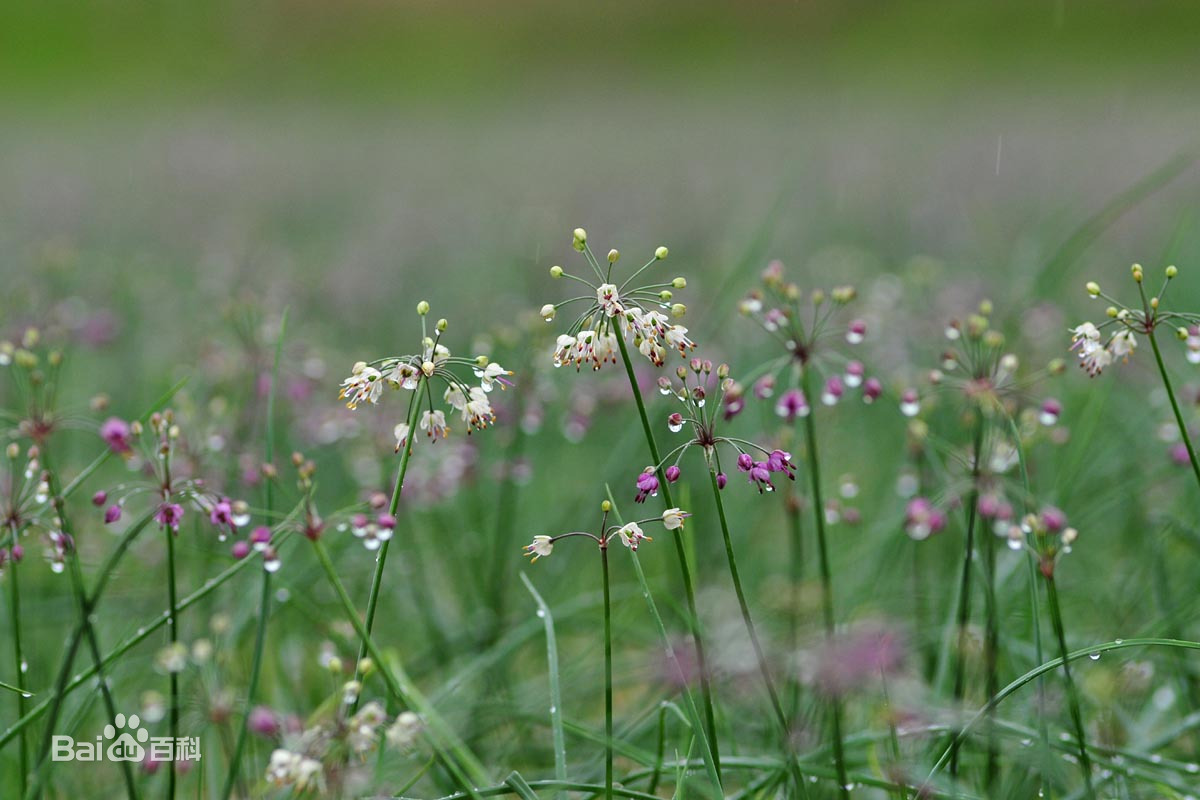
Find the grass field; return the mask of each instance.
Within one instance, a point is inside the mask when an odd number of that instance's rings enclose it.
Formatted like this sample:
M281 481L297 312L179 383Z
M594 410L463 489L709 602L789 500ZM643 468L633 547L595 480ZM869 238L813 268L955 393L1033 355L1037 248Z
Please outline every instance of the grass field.
M1182 3L671 4L214 3L185 9L9 3L0 14L0 427L8 450L0 474L0 797L809 797L1182 798L1200 796L1197 462L1189 447L1200 401L1200 307L1195 10ZM54 736L105 747L101 761L54 761ZM107 755L122 729L143 749L128 763ZM189 759L153 754L163 737L188 740Z

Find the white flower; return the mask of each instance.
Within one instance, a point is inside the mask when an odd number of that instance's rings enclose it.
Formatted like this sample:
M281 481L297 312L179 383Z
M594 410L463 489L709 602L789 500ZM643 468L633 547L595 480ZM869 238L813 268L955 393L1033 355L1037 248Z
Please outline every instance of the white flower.
M557 337L556 344L556 348L553 355L553 362L555 367L560 367L572 361L572 353L577 343L576 337L564 334Z
M532 556L532 561L536 562L537 558L550 556L554 545L552 537L545 535L535 535L531 544L524 546L525 555Z
M448 359L451 354L448 348L440 344L435 344L432 340L427 338L425 341L425 346L423 354L423 362L433 362L435 365L440 364Z
M618 529L617 533L624 545L635 552L638 548L639 542L643 540L652 541L650 537L646 536L640 527L636 522L630 522Z
M1107 349L1097 345L1084 347L1080 353L1081 365L1092 378L1101 373L1103 369L1111 364L1113 360L1112 353Z
M691 516L690 513L682 511L680 508L669 508L663 512L662 517L664 528L668 530L679 529L683 527L685 518Z
M419 384L419 380L421 373L419 369L411 363L405 362L401 362L396 364L390 373L388 379L402 388L411 391L416 389Z
M423 412L419 427L427 433L427 436L444 438L448 433L444 412L440 410Z
M1137 345L1136 339L1132 331L1127 330L1123 330L1116 333L1109 342L1108 346L1114 357L1121 358L1126 358L1133 353Z
M488 392L492 391L494 384L498 382L502 388L511 382L507 381L504 376L513 375L512 371L505 370L502 366L495 362L491 362L483 369L476 368L474 371L475 376L481 379L481 387Z
M665 361L664 356L664 350L655 339L649 338L644 338L639 344L639 352L657 366L662 366Z
M293 786L300 791L312 786L320 787L323 782L322 766L318 761L284 749L277 749L272 752L265 777L276 786Z
M681 355L686 355L687 348L694 348L694 344L687 336L688 328L678 325L672 325L667 330L663 336L664 340L668 346L679 350Z
M360 403L365 401L373 404L377 403L384 386L380 371L365 365L357 365L354 374L343 381L339 397L347 400L346 406L353 410Z
M421 718L412 711L404 711L399 714L392 726L387 729L386 736L389 744L394 748L402 752L409 750L414 746L422 728Z
M461 412L466 406L467 399L460 386L455 383L447 387L443 396L445 401L454 409Z
M612 284L606 283L601 285L597 289L597 299L600 305L608 317L613 317L623 313L623 309L618 292L618 288Z
M482 387L470 387L470 398L464 405L462 412L463 419L467 422L470 427L482 430L495 420L495 415L486 392Z
M396 453L405 446L410 432L410 426L406 423L399 423L394 428L393 432L397 442L396 447Z

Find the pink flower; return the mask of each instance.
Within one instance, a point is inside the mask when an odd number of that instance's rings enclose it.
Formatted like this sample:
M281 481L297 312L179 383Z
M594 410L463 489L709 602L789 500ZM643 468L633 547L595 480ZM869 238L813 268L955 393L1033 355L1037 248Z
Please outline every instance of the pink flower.
M914 497L908 504L906 508L905 525L906 531L910 537L918 541L926 539L944 529L946 525L946 518L944 513L933 505L926 497Z
M278 734L280 727L278 719L273 711L268 707L259 705L254 707L248 716L247 725L252 732L265 737L273 737Z
M107 493L102 490L96 492L93 496L91 502L98 507L104 505L107 499Z
M115 504L110 506L105 510L104 519L105 524L110 524L119 520L122 515L122 508L118 505Z
M665 470L665 478L670 483L674 483L679 479L681 472L680 468L676 465L672 465Z
M792 388L785 392L776 403L775 410L778 415L786 419L789 423L801 416L807 416L810 409L806 398L802 391L796 388Z
M238 560L245 558L251 552L251 546L247 541L239 540L232 545L231 552L233 557Z
M111 451L118 454L125 454L131 452L131 431L128 423L116 417L111 417L101 424L99 431L101 438L107 442Z
M170 528L177 533L184 513L183 507L178 504L163 502L155 513L154 518L162 528Z
M635 502L643 504L648 496L657 496L659 488L659 483L652 467L648 467L637 477L636 486L638 491L635 497Z
M863 402L869 404L873 402L882 395L883 388L881 383L876 377L871 377L866 380L863 385Z

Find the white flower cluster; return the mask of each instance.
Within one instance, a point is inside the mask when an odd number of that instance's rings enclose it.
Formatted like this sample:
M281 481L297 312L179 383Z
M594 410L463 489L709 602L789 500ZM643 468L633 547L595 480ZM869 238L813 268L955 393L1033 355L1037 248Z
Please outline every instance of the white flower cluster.
M587 246L587 235L583 229L575 229L574 248L585 255L597 282L566 273L559 265L550 270L554 278L564 277L586 285L590 292L557 304L542 306L541 315L548 323L555 318L559 309L577 302L589 303L565 334L557 336L552 360L556 367L572 364L578 369L588 364L596 371L606 362L616 364L621 345L618 336L634 345L641 354L657 366L663 365L667 351L676 350L683 356L695 346L689 337L687 327L671 322L671 318L681 318L686 312L686 305L672 302L672 289L686 288L686 280L679 276L668 282L629 288L632 281L649 267L668 256L666 247L658 247L653 258L618 286L612 282L612 270L621 256L615 249L609 253L606 266L602 267Z
M354 409L361 403L377 404L385 388L411 392L409 419L395 426L396 450L406 446L415 421L428 438L435 440L447 436L450 430L445 411L433 408L431 402L422 410L421 405L431 394L421 390L429 382L437 380L443 384L442 398L453 413L458 413L470 432L474 429L483 430L495 421L495 414L490 403L489 394L498 384L502 389L512 383L507 378L513 373L484 356L473 359L455 357L439 340L448 325L444 319L437 322L437 337L424 336L420 354L385 358L370 362L359 362L354 365L351 375L342 382L339 397L346 400L347 408ZM458 376L455 367L461 371L470 368L478 384L472 385ZM418 307L424 327L424 316L428 311L428 304L422 302ZM412 416L419 411L419 422Z

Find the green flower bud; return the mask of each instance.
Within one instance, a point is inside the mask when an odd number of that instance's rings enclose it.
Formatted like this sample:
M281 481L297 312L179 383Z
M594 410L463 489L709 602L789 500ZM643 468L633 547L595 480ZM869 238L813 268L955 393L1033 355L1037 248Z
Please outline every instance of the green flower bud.
M655 251L655 258L658 260L663 260L667 258L669 253L668 248L664 246L659 246Z
M425 316L429 313L430 307L429 302L422 300L417 305L417 313L421 316Z

